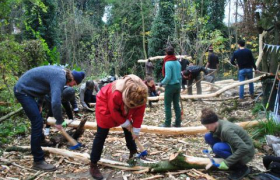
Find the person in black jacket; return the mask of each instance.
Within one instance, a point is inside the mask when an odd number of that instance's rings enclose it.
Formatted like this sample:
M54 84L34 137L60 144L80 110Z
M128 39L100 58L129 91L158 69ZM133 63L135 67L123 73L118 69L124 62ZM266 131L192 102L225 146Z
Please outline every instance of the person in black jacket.
M208 73L208 72L204 67L196 65L192 65L194 66L188 66L184 72L183 71L183 75L184 79L188 80L187 86L188 90L188 95L192 95L192 84L194 79L196 83L197 93L198 94L202 94L201 83L201 77L200 72L202 72L203 71L206 76Z
M239 40L238 43L239 49L236 51L234 53L231 59L231 64L236 65L238 68L239 69L238 76L239 81L243 81L247 78L248 79L252 79L253 77L253 69L252 71L253 67L257 73L258 72L257 68L255 64L253 55L250 49L245 48L245 41L243 40ZM244 100L244 85L240 85L239 92L239 100L242 101ZM253 100L254 96L254 86L253 82L251 83L249 83L249 89L250 95ZM236 64L235 60L236 62L237 60L237 66Z
M179 58L180 65L181 63L181 67L182 81L182 89L185 90L185 85L187 84L187 80L183 78L183 71L187 69L186 68L190 65L190 62L186 59L181 58L180 60Z
M64 86L63 93L62 91L61 104L62 104L64 108L68 118L71 120L73 120L74 119L71 107L72 105L73 110L76 109L78 109L77 104L75 98L75 92L74 88L68 86ZM53 117L52 107L51 102L51 96L49 95L45 95L44 102L45 102L45 106L48 111L47 115L47 119L49 117ZM47 125L44 131L44 135L49 135L50 127L51 126Z

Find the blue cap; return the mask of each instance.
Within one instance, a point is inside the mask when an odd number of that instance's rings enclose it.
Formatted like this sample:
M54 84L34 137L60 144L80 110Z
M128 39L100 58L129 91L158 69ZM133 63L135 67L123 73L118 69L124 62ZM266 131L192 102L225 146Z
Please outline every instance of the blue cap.
M73 70L72 73L73 76L75 81L76 81L77 85L81 83L85 76L85 72L82 72L81 70L81 72Z

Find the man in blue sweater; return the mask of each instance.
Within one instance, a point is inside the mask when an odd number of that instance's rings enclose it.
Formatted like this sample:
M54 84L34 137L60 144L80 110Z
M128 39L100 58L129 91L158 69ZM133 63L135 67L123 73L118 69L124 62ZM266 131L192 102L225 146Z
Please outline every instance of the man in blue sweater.
M54 165L46 163L44 157L44 153L41 147L42 134L43 124L43 119L41 115L41 109L38 104L35 98L42 98L49 93L51 96L51 103L53 115L56 120L56 125L55 125L58 130L61 130L63 121L61 109L61 96L64 86L67 85L71 87L78 84L84 79L85 73L83 72L71 71L58 66L40 66L32 69L23 74L20 78L16 84L14 88L14 92L15 96L22 106L26 114L31 122L31 152L33 156L33 168L37 170L50 171L56 170L56 167Z
M165 49L166 53L166 57L164 58L164 62L162 70L162 73L164 77L163 82L162 80L161 85L166 85L165 88L164 100L165 110L165 123L160 126L165 127L170 127L171 125L171 119L172 115L171 108L171 104L173 101L174 110L175 108L175 113L176 117L174 126L176 127L180 127L181 125L181 112L179 104L180 98L181 83L182 79L181 74L181 66L174 54L174 48L170 46Z
M252 71L253 67L257 73L258 71L255 64L254 58L250 49L245 48L245 41L243 40L239 40L238 43L239 49L236 51L234 53L231 59L231 63L239 68L238 77L239 81L243 81L247 78L248 79L252 79L253 77L253 69ZM239 94L239 100L242 101L244 100L244 85L240 85ZM254 86L253 82L251 83L249 83L249 89L250 95L253 100L254 96ZM237 65L236 63L235 61L237 61Z

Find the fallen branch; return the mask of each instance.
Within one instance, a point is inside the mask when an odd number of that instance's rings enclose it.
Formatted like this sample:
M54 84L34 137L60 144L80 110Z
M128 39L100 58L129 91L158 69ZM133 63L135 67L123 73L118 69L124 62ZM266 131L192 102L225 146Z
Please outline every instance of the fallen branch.
M16 114L22 110L23 108L22 107L20 108L19 109L8 114L0 118L0 123L1 123L10 117Z
M143 59L145 60L141 59L136 62L140 63L144 63L148 61L148 60L152 60L150 61L160 59L164 59L165 56L154 56L156 57L151 57L147 59ZM181 59L179 58L190 59L188 60L192 59L191 56L185 55L176 55L176 58Z
M159 178L163 178L165 176L163 175L155 175L157 176L153 176L146 178L139 179L142 180L151 180Z
M188 127L183 127L179 128L173 127L168 128L153 126L142 125L141 128L141 132L157 134L168 135L193 135L207 132L207 130L204 126ZM255 120L256 121L249 121L237 123L236 124L244 128L247 128L255 126L259 124L259 121ZM89 129L96 130L97 128L97 124L94 122L86 122L84 127L85 129ZM47 124L53 126L54 126L56 121L53 117L49 117L47 120ZM72 127L76 128L79 125L80 121L74 121L74 122L68 125L68 127ZM110 131L119 131L123 132L123 129L119 126L120 127L115 127L110 129ZM70 121L68 120L64 120L68 123Z
M79 162L86 164L90 163L90 155L86 153L79 153L63 149L54 148L48 147L42 147L43 150L48 152L50 153L57 154L62 156L71 158L79 160ZM104 166L106 166L124 170L137 171L144 169L146 168L144 167L139 166L131 167L129 165L129 164L112 160L104 159L102 157L98 163ZM18 148L26 149L30 149L30 146L19 146Z

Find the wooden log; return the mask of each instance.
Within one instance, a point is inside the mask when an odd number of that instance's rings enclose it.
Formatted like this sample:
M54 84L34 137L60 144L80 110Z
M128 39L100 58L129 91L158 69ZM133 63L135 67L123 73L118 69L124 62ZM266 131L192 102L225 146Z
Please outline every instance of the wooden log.
M177 153L171 155L168 161L161 161L157 163L151 165L151 172L162 172L178 170L189 169L195 168L196 169L203 169L209 166L212 166L212 164L209 158L196 157L190 156L186 156L181 153ZM214 158L214 159L216 163L220 163L224 160L220 158Z
M147 59L141 59L136 62L140 63L144 63L148 61L149 60L153 61L154 60L160 59L164 59L165 56L154 56L156 57L151 57ZM178 59L182 58L190 60L192 59L192 57L187 55L175 55L177 59L178 57Z
M179 128L173 127L168 128L153 126L142 125L141 128L141 132L157 134L168 135L193 135L207 132L207 130L204 126L188 127L183 127ZM259 121L255 120L256 121L251 121L236 123L238 125L244 128L247 128L255 126L259 124ZM96 130L97 128L97 126L95 122L86 122L84 127L86 128L84 129L89 129ZM50 125L54 126L56 121L53 117L49 117L47 120L47 124ZM79 125L79 121L74 121L73 123L69 124L68 128L69 127L76 127ZM110 131L119 131L123 132L123 129L119 126L120 127L115 127L110 129ZM64 120L67 122L69 122L69 120Z
M259 54L258 58L256 62L256 66L259 67L259 65L262 59L263 53L264 55L263 46L263 41L264 37L267 33L267 31L263 31L260 35L259 33Z
M223 93L224 92L228 90L236 87L242 85L257 81L264 77L268 75L269 74L264 74L264 75L248 80L232 84L228 86L224 87L213 93L208 94L192 95L181 95L181 99L185 100L190 99L205 98L216 97ZM164 96L157 96L155 97L148 97L149 102L150 101L163 100L164 98Z
M79 160L79 162L86 164L90 163L90 155L87 153L80 153L67 150L63 149L54 148L48 147L42 147L43 150L48 152L51 153L60 155L66 157L72 158L78 160ZM117 161L105 159L101 158L99 162L98 163L105 166L116 168L124 170L139 171L145 169L146 167L137 166L133 167L130 167L129 164ZM30 149L30 146L19 146L19 148L26 149Z
M84 126L87 121L88 117L83 118L80 122L80 123L73 136L74 139L77 140L79 139L77 138L79 138L83 135L84 131Z

